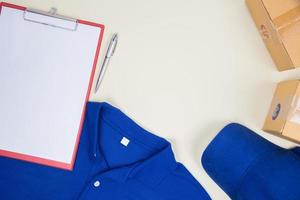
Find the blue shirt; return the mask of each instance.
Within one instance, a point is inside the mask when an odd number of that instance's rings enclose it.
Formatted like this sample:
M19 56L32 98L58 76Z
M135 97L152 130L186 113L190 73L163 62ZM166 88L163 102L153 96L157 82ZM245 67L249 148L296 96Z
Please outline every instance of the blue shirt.
M212 178L228 195L233 200L300 200L300 148L286 149L280 147L270 142L249 129L239 124L233 123L223 128L220 132L207 147L202 157L202 161L204 168Z
M198 200L208 200L210 198L203 188L182 164L176 162L169 142L144 130L119 110L106 103L87 103L86 117L84 124L75 164L73 171L68 171L35 164L3 157L0 157L0 190L1 200L71 200L75 199L86 200Z

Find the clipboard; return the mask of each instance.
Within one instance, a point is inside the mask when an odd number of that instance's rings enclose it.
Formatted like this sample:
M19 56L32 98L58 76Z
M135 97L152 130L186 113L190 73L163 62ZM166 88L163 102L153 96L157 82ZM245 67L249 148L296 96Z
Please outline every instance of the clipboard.
M83 20L75 19L55 14L55 10L47 12L31 9L22 6L0 2L0 105L0 156L68 170L72 170L75 163L77 151L83 126L85 109L86 104L89 98L99 54L104 31L104 25Z

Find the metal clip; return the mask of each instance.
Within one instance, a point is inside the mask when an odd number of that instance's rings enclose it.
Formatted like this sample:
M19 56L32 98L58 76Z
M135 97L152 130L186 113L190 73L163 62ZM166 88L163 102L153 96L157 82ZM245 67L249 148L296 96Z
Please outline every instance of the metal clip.
M54 8L51 8L49 12L39 11L41 10L31 9L29 8L24 11L23 16L24 20L35 23L37 23L45 25L72 31L76 31L78 26L78 22L77 19L75 19L57 14L57 9L53 7Z

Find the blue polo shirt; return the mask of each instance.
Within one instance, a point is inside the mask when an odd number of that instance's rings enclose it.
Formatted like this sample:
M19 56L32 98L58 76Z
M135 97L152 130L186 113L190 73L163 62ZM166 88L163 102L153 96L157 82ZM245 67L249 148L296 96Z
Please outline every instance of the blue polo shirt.
M106 103L93 103L91 102L87 104L86 116L84 124L75 164L73 171L68 171L35 164L3 157L0 157L0 200L76 200L150 200L210 200L209 196L203 188L182 164L176 162L169 142L144 130L119 110Z

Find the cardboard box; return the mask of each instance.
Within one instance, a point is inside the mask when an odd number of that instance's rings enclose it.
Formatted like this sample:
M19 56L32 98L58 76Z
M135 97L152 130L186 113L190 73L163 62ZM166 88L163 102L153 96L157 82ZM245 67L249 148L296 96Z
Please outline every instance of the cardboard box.
M279 71L293 69L300 66L300 0L246 0L249 9L253 17L257 27L273 59L276 64Z
M287 139L291 140L295 142L300 143L300 80L293 80L291 81L285 81L278 84L270 107L267 117L264 124L263 129L265 131Z

